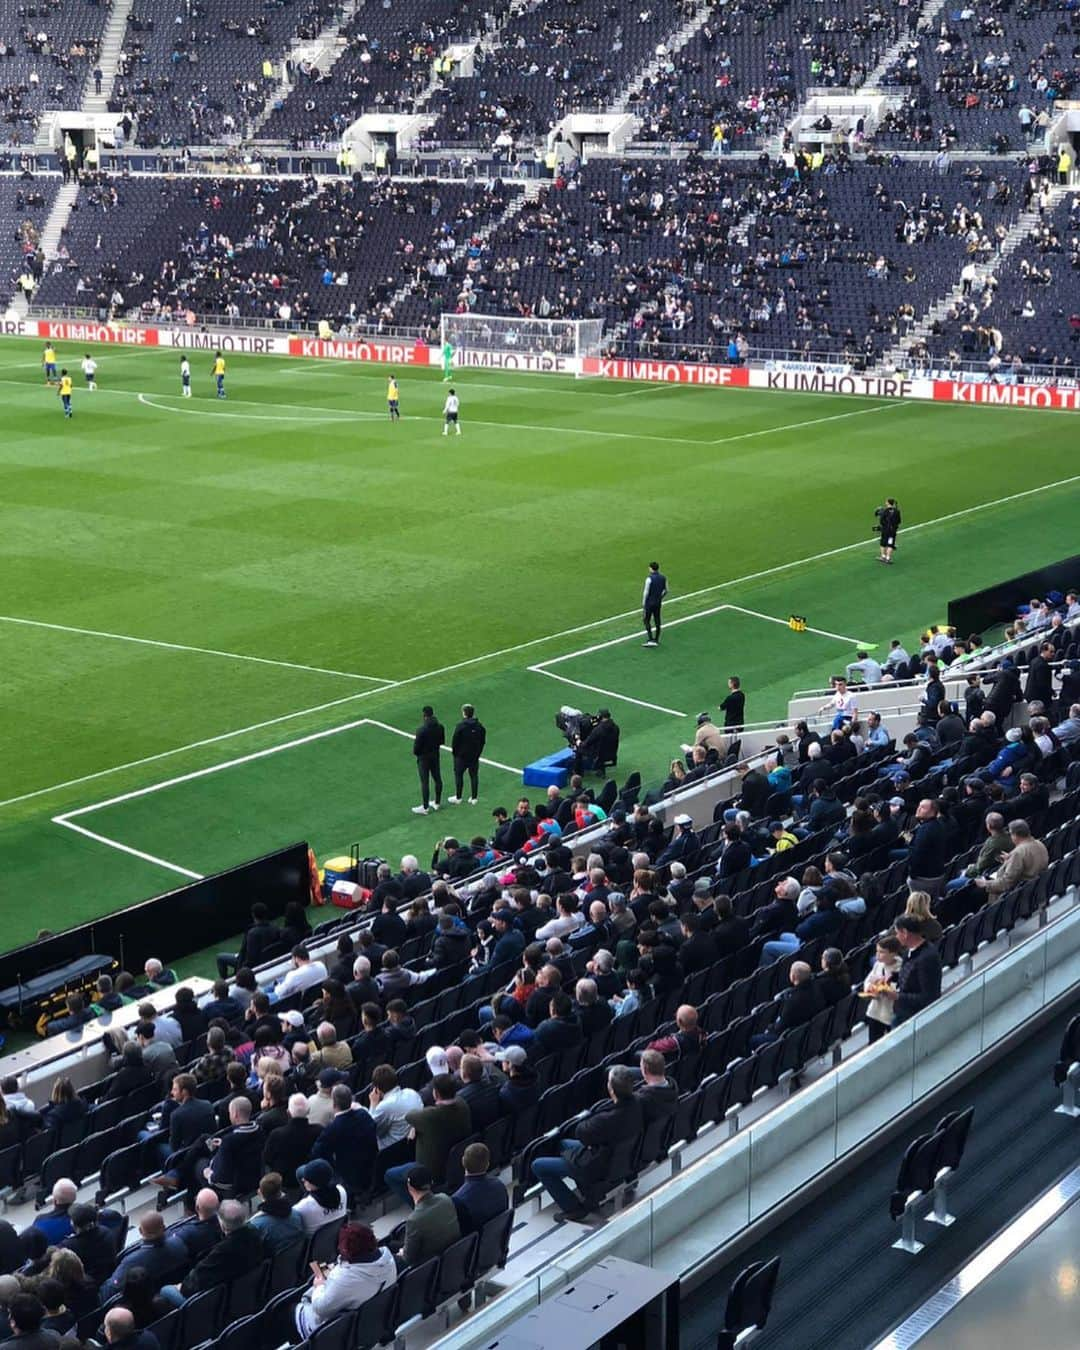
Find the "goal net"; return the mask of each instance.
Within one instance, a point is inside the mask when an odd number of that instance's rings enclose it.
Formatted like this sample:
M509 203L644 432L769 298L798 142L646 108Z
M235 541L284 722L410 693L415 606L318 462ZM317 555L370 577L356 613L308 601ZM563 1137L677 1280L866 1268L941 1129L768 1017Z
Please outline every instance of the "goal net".
M603 321L598 319L576 320L495 316L483 314L442 314L440 324L440 343L453 347L452 368L483 367L497 369L513 369L582 374L582 358L601 353Z

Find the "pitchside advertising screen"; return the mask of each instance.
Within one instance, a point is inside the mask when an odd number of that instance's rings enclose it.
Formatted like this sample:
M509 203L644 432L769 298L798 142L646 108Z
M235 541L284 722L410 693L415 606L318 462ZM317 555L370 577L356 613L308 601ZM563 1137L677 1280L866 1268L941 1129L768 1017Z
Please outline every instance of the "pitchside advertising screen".
M867 397L882 399L918 400L1042 410L1080 411L1080 387L1065 383L992 383L986 378L953 379L861 374L841 367L817 367L799 362L775 363L769 368L746 368L715 364L588 356L576 357L472 349L460 351L454 357L458 368L580 375L603 379ZM323 339L292 334L219 331L66 320L22 320L0 319L0 335L65 342L212 351L411 366L438 366L442 360L438 348L419 341Z

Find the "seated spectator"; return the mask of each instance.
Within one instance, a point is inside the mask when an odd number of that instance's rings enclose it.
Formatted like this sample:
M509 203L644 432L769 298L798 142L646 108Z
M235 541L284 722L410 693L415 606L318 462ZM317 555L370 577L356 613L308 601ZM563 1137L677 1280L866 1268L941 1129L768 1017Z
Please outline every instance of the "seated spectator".
M73 1231L60 1243L63 1247L74 1252L80 1259L89 1278L99 1285L109 1277L116 1263L116 1251L113 1237L98 1221L98 1210L93 1204L72 1204L69 1213Z
M327 1124L333 1116L332 1091L337 1084L344 1081L345 1077L340 1071L332 1069L323 1069L318 1076L316 1092L307 1098L308 1108L308 1118L311 1124L321 1128Z
M9 1114L16 1115L22 1117L35 1117L39 1115L38 1108L30 1097L19 1088L18 1079L12 1076L7 1076L0 1083L0 1092Z
M488 1221L509 1209L509 1197L506 1186L495 1175L489 1175L491 1165L490 1150L482 1143L472 1143L464 1150L463 1161L465 1180L452 1197L462 1237L481 1230Z
M346 1042L339 1042L335 1026L330 1021L323 1021L317 1026L316 1039L310 1043L309 1073L317 1074L324 1068L343 1070L350 1068L353 1062L352 1050Z
M821 968L814 978L820 989L825 1006L834 1007L852 991L852 980L842 952L837 948L826 948L821 957Z
M427 1168L419 1164L409 1167L404 1181L413 1210L404 1224L401 1250L397 1258L400 1269L412 1267L439 1255L461 1236L456 1208L450 1196L433 1192L433 1179Z
M122 1302L121 1306L131 1314L136 1328L141 1329L148 1327L171 1311L171 1305L158 1294L155 1284L143 1267L136 1267L129 1270L124 1277L121 1294Z
M218 1139L209 1140L212 1153L210 1162L202 1169L202 1174L210 1185L216 1188L227 1187L240 1194L250 1194L256 1190L261 1170L263 1136L257 1124L252 1118L252 1107L249 1098L239 1096L230 1104L229 1117L232 1128Z
M36 1282L35 1293L44 1308L45 1316L41 1323L41 1331L51 1331L62 1337L76 1326L76 1317L65 1305L65 1295L63 1286L59 1281L46 1277Z
M48 1036L77 1031L94 1017L93 1011L87 1007L82 993L72 992L65 997L65 1014L46 1022L44 1026L44 1034Z
M460 1072L462 1084L457 1095L469 1106L472 1133L478 1133L484 1130L502 1116L502 1107L499 1093L504 1076L485 1073L485 1061L476 1054L465 1054L461 1061Z
M941 962L936 946L927 940L919 920L905 915L896 920L895 934L906 955L896 985L881 989L882 996L892 1001L894 1010L894 1025L898 1025L935 1001L941 993Z
M162 1213L153 1210L146 1213L139 1222L140 1241L125 1249L110 1278L101 1286L100 1297L106 1301L122 1291L124 1279L128 1272L136 1268L144 1269L155 1293L169 1281L179 1276L189 1265L190 1259L187 1249L177 1236L167 1233Z
M687 1004L679 1007L676 1012L676 1029L674 1033L659 1038L649 1044L648 1049L658 1051L667 1058L681 1059L699 1052L705 1040L705 1034L699 1024L699 1016L696 1008L692 1005Z
M314 1158L327 1160L354 1200L366 1195L371 1187L378 1150L375 1124L368 1112L354 1102L351 1090L347 1084L340 1083L331 1090L332 1118L322 1130L312 1150Z
M305 1193L294 1207L294 1211L300 1219L304 1232L309 1235L346 1213L348 1209L348 1198L344 1187L334 1180L333 1168L325 1159L317 1158L298 1168L295 1174Z
M13 1297L8 1309L8 1319L14 1336L0 1344L0 1350L48 1350L48 1347L59 1346L61 1338L54 1331L42 1331L42 1324L46 1314L44 1305L35 1295L24 1293Z
M613 1015L612 1010L606 1002L600 999L596 981L586 977L579 980L575 987L575 997L574 1014L586 1040L603 1031L610 1025Z
M409 1137L410 1129L406 1117L409 1112L423 1110L423 1102L419 1093L412 1089L399 1086L396 1070L387 1063L373 1069L368 1108L376 1128L376 1139L380 1150Z
M267 1172L260 1180L258 1191L260 1203L249 1224L259 1233L266 1251L272 1255L294 1246L303 1239L304 1231L302 1222L284 1192L282 1176L276 1172Z
M923 891L911 891L905 909L905 916L913 919L918 923L926 940L933 943L939 942L942 936L942 927L932 912L930 895Z
M344 1312L361 1307L383 1289L395 1285L397 1278L397 1265L389 1249L380 1245L371 1228L360 1223L346 1223L340 1230L337 1243L338 1259L334 1265L316 1271L311 1285L297 1304L295 1314L297 1332L303 1338L310 1337L317 1328Z
M668 1076L665 1058L658 1050L647 1049L641 1053L639 1062L641 1077L635 1088L635 1093L642 1107L643 1128L647 1128L659 1119L669 1119L674 1115L678 1105L679 1092L675 1080Z
M220 1201L217 1192L208 1187L203 1187L196 1194L194 1202L194 1213L181 1223L174 1226L170 1231L182 1243L187 1254L189 1264L194 1264L222 1239L222 1231L218 1220Z
M766 1030L751 1037L751 1048L757 1049L778 1039L787 1031L806 1024L825 1006L822 990L814 979L811 967L803 961L794 961L789 971L790 988L779 996L779 1007L777 1015Z
M309 1100L301 1093L295 1093L288 1097L286 1122L278 1125L266 1135L261 1164L268 1170L280 1174L285 1187L292 1189L298 1185L296 1177L297 1170L310 1159L321 1128L309 1120Z
M100 1305L101 1300L97 1286L87 1277L81 1261L75 1253L63 1248L48 1248L44 1255L46 1263L40 1277L58 1280L64 1288L64 1303L79 1319Z
M105 1314L103 1322L106 1344L118 1350L158 1350L159 1343L153 1333L137 1326L135 1312L126 1306L118 1306L108 1310Z
M300 943L293 947L291 955L291 967L286 973L273 987L271 998L272 1002L277 1002L301 993L323 983L329 976L323 961L312 960L306 944Z
M185 984L177 989L173 1016L179 1025L182 1033L183 1040L190 1043L206 1032L210 1022L204 1011L197 1006L193 990Z
M154 1023L147 1021L139 1021L134 1028L135 1040L142 1050L143 1063L158 1077L178 1067L173 1048L167 1041L157 1038Z
M73 1229L70 1217L70 1210L77 1200L77 1187L72 1180L65 1178L56 1180L51 1193L51 1209L37 1216L31 1226L43 1234L49 1245L58 1246L72 1233Z
M214 982L210 995L199 1000L198 1005L204 1014L208 1023L220 1019L228 1023L235 1023L243 1017L244 1009L240 1002L231 996L228 981L223 979Z
M132 1040L124 1044L119 1057L119 1065L102 1100L113 1100L125 1097L154 1082L157 1076L149 1066L145 1063L141 1046Z
M535 1157L532 1166L534 1175L556 1202L563 1218L581 1221L593 1208L591 1192L593 1186L602 1185L608 1173L614 1146L640 1136L643 1123L643 1114L640 1100L635 1093L635 1077L633 1071L625 1066L616 1065L608 1070L608 1099L575 1124L569 1134L560 1138L558 1157ZM574 1181L576 1191L570 1189L566 1180Z
M210 1289L233 1282L261 1263L264 1258L263 1243L260 1233L247 1222L247 1211L243 1204L235 1200L224 1200L218 1213L223 1237L186 1275L179 1286L167 1285L161 1290L162 1297L175 1306L180 1306L195 1295Z
M270 921L268 907L260 901L251 906L251 924L243 935L238 953L234 954L224 953L217 955L216 962L219 976L226 980L232 972L242 967L254 967L264 964L273 952L281 949L282 931Z
M1049 865L1048 851L1042 842L1032 837L1030 827L1026 820L1018 819L1010 822L1008 827L1011 850L1003 855L998 869L988 878L979 877L974 880L975 886L985 890L991 898L995 899L1017 886L1042 874Z
M407 1114L405 1119L414 1132L416 1141L416 1162L424 1167L435 1180L440 1182L444 1178L449 1151L454 1144L466 1138L472 1132L470 1111L467 1103L458 1098L456 1084L449 1074L439 1073L432 1080L433 1105ZM411 1163L386 1170L385 1179L390 1190L406 1205L409 1199L406 1183Z
M530 1054L535 1059L580 1045L583 1039L582 1029L573 1012L573 1003L567 994L558 991L551 999L549 1005L549 1016L536 1028L535 1035L530 1047Z

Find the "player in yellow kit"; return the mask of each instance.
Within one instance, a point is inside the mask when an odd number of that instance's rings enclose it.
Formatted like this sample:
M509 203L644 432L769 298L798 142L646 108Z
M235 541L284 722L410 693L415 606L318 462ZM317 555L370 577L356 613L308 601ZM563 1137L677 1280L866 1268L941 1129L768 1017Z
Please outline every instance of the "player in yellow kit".
M217 388L216 393L217 398L224 399L227 397L225 390L225 378L226 364L222 354L219 350L215 358L212 369L212 373L216 381Z
M56 353L51 343L46 345L43 353L42 364L44 371L46 384L50 385L56 382L57 378Z
M60 374L58 394L63 406L65 418L69 419L73 417L71 404L72 388L72 380L65 367Z
M388 410L390 421L400 420L399 403L399 391L398 384L394 375L390 375L388 379L387 396Z

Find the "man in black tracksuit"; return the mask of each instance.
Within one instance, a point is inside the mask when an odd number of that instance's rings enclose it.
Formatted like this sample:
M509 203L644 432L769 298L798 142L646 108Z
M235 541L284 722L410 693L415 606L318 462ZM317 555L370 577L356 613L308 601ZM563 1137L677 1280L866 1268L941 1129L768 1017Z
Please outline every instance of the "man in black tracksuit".
M463 798L464 778L467 771L470 781L469 804L476 804L478 797L478 766L486 741L486 729L476 717L475 708L469 703L462 707L462 719L454 729L451 744L455 783L455 795L449 798L450 804L459 804Z
M411 808L414 814L427 814L429 810L437 810L441 804L443 786L440 763L440 748L445 742L445 729L435 716L432 707L425 705L422 710L422 722L414 737L413 752L416 758L422 793L422 805ZM435 795L434 804L430 799L430 786L433 781Z

